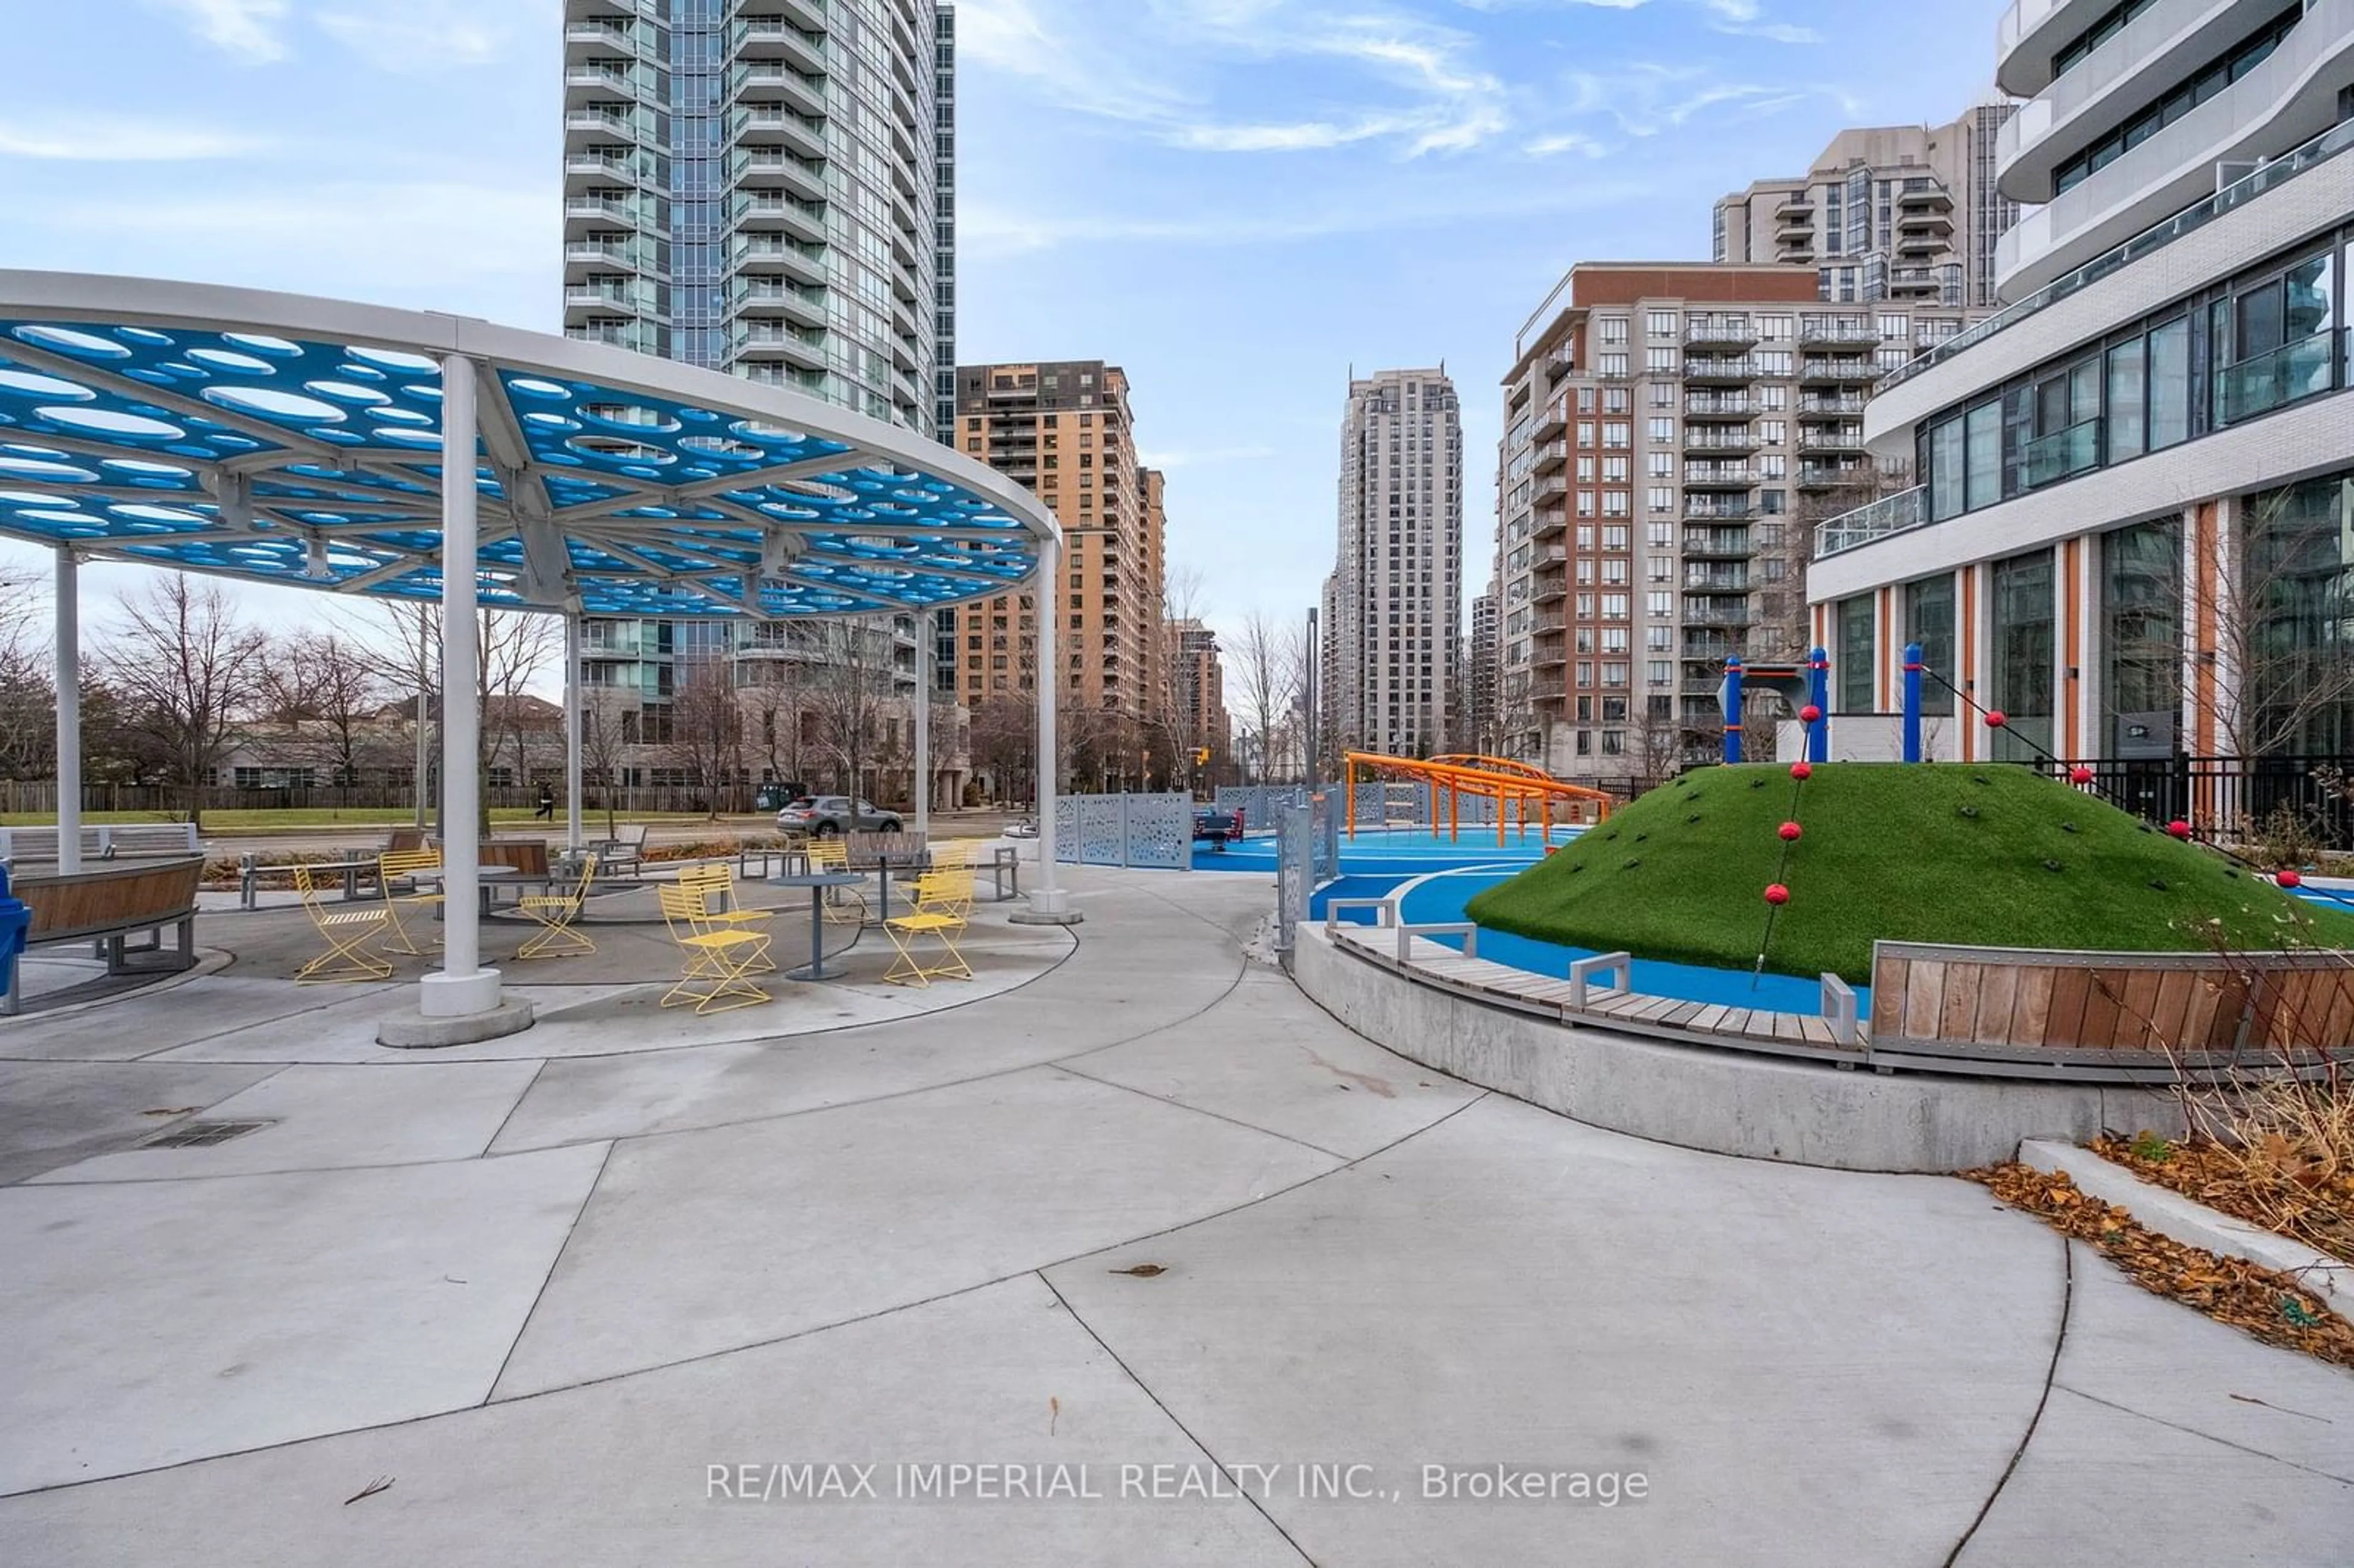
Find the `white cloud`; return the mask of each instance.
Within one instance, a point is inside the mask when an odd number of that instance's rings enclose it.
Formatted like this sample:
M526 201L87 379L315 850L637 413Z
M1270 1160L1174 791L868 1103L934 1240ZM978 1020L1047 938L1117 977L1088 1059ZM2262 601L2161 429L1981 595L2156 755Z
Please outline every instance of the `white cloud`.
M518 25L525 21L553 25L556 13L536 4L526 5L506 0L502 20L487 19L484 7L465 0L407 0L402 5L335 9L322 13L317 19L323 32L382 69L397 72L419 72L486 64L505 54Z
M291 52L282 34L289 9L288 0L149 0L180 17L205 41L251 64L269 64L286 58Z
M1713 14L1712 30L1735 36L1753 37L1787 44L1811 44L1822 42L1822 36L1813 28L1793 24L1764 21L1758 0L1702 0L1705 8Z
M1596 139L1577 132L1557 132L1538 137L1526 143L1522 150L1531 156L1543 158L1572 154L1592 158L1603 156L1608 150L1606 144Z
M116 270L214 278L225 281L317 291L323 279L338 293L432 287L439 280L547 272L552 280L560 242L560 207L548 187L419 183L336 184L133 194L48 204L21 237L47 253L97 252L117 259Z
M1399 142L1405 156L1471 148L1505 129L1508 93L1502 80L1470 61L1474 39L1412 16L1374 9L1334 13L1307 0L1149 0L1138 8L1103 6L1096 0L965 0L959 19L960 59L1031 82L1057 106L1133 124L1169 144L1195 151L1257 153L1313 151L1384 139ZM1310 58L1341 62L1372 81L1320 112L1288 121L1225 117L1215 112L1220 90L1244 68Z
M963 253L991 259L1034 253L1067 245L1141 243L1213 247L1296 244L1340 236L1440 228L1508 219L1542 217L1638 199L1650 189L1638 181L1581 181L1574 186L1463 193L1448 199L1416 203L1403 199L1347 203L1312 210L1248 213L1223 209L1197 214L1147 217L1088 212L1067 215L1023 214L973 204L959 213L959 240Z
M178 122L96 115L80 111L59 119L64 130L0 120L0 157L108 163L196 161L234 157L260 151L270 144L262 139L231 132L208 130Z

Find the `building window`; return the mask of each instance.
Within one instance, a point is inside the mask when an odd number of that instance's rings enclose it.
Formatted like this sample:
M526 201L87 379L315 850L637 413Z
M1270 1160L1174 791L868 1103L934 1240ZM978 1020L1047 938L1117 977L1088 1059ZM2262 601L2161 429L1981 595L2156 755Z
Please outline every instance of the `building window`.
M1841 600L1837 607L1837 676L1836 711L1846 714L1869 714L1875 711L1874 688L1875 625L1873 598L1867 594Z
M1988 705L2007 715L2005 727L1994 733L1998 759L2031 761L2037 747L2048 752L2052 745L2056 641L2053 556L2048 549L1995 563L1992 573L1992 689Z
M1904 589L1904 630L1909 642L1919 646L1924 672L1922 685L1922 711L1928 715L1949 715L1954 712L1954 694L1946 682L1959 683L1956 663L1955 620L1955 578L1948 574L1909 583Z
M2219 429L2332 388L2335 383L2338 313L2333 286L2333 257L2325 253L2305 258L2281 273L2243 288L2211 307L2211 341L2215 362L2212 409Z
M2112 532L2101 537L2103 677L2100 683L2106 756L2122 758L2163 758L2173 755L2183 683L2180 605L2181 530L2179 518L2167 518Z
M2354 472L2340 473L2245 498L2241 506L2243 567L2241 598L2251 607L2239 656L2243 683L2240 748L2253 754L2342 758L2354 753Z

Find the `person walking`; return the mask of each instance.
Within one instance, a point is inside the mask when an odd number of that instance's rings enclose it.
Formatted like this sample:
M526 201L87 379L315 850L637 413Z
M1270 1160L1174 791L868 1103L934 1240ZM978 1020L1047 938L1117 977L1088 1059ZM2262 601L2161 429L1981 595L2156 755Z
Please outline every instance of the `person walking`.
M550 786L543 784L539 792L535 820L543 819L552 821L556 804L556 798Z

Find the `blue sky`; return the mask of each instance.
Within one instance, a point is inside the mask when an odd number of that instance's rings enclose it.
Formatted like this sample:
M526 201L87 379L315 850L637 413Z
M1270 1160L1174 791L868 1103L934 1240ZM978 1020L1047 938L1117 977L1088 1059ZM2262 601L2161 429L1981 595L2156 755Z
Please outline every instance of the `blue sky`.
M960 0L960 358L1106 358L1127 367L1147 460L1169 469L1171 566L1196 570L1213 622L1305 610L1331 562L1339 421L1350 369L1446 362L1467 404L1467 559L1476 592L1490 551L1499 390L1515 331L1574 260L1706 258L1711 201L1757 178L1797 172L1844 125L1947 120L1988 90L1999 0ZM544 0L0 0L14 67L0 109L0 265L112 271L281 288L476 315L548 331L559 324L560 5ZM254 603L304 613L313 596L254 589ZM85 578L102 593L133 570L105 567Z

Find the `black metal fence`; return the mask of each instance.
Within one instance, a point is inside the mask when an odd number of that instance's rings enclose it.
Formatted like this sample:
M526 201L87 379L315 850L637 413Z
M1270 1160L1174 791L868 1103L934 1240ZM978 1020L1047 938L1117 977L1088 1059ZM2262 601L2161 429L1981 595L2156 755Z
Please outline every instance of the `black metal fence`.
M2090 760L2064 768L2084 767L2092 770L2091 787L2118 808L2154 822L2187 821L2200 840L2245 842L2267 836L2267 822L2284 812L2293 813L2306 832L2332 853L2354 852L2354 758L2340 757L2196 757L2179 755L2167 758Z

